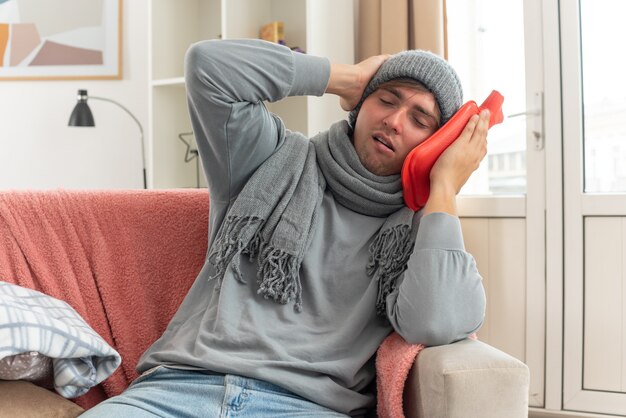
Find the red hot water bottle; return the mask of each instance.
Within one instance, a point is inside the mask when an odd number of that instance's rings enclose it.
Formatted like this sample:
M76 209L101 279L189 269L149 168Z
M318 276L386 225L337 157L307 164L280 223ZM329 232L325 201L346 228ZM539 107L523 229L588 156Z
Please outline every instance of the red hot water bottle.
M489 128L503 121L502 105L504 98L498 91L494 90L479 107L474 100L466 103L439 129L432 135L412 150L405 159L401 174L405 204L411 209L416 211L422 208L428 199L430 188L430 172L436 161L446 148L452 144L460 135L471 117L484 109L489 109L490 115Z

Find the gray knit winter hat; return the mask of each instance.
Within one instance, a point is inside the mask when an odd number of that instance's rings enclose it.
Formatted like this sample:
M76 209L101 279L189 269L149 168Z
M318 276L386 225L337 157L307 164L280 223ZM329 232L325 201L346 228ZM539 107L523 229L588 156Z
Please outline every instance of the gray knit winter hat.
M409 78L417 80L432 92L438 104L441 114L441 126L462 106L463 96L462 87L458 75L449 63L442 58L430 52L422 50L408 50L393 55L383 63L365 89L362 97L355 109L349 113L349 124L354 127L358 113L365 99L382 84L391 80L401 78Z

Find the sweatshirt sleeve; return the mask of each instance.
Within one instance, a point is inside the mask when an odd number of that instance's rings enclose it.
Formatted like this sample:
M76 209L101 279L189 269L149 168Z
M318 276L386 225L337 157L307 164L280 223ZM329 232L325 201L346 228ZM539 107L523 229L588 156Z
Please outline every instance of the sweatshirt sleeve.
M284 128L280 119L267 110L263 101L277 101L288 96L303 95L322 95L326 89L330 74L330 64L328 59L295 52L284 46L259 40L212 40L199 42L190 47L185 58L185 78L190 117L209 186L212 201L226 203L237 195L250 176L279 146Z
M466 338L480 327L484 319L486 299L481 277L478 272L474 258L464 250L464 246L459 219L446 213L432 213L422 218L417 234L414 252L409 260L407 268L398 286L387 298L387 315L394 329L409 343L420 343L430 346L446 344Z

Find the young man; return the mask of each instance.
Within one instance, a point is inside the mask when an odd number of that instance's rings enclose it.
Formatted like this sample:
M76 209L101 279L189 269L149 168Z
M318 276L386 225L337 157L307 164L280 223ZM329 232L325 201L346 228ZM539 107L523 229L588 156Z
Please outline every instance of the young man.
M191 47L186 58L186 81L191 117L210 190L209 254L202 270L164 334L142 357L137 368L143 374L124 393L93 408L84 416L181 417L331 417L360 416L373 406L374 355L380 343L394 329L409 342L439 345L463 339L479 328L484 318L485 294L473 258L465 252L454 201L457 193L485 154L488 113L472 118L460 138L439 159L431 173L431 194L425 208L416 214L404 206L399 174L406 154L452 116L463 101L457 73L443 60L423 50L373 57L356 65L332 65L324 58L300 54L279 45L253 40L201 42ZM342 107L351 110L349 121L340 121L310 140L286 129L280 119L268 111L263 103L297 95L321 95L326 92L340 96Z

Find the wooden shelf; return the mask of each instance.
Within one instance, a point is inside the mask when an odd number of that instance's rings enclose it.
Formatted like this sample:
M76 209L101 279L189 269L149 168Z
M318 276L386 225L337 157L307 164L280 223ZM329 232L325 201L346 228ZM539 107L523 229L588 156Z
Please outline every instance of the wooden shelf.
M152 82L152 86L154 87L169 86L179 86L183 87L185 86L185 82L184 77L177 77L173 78L170 78L153 80Z

